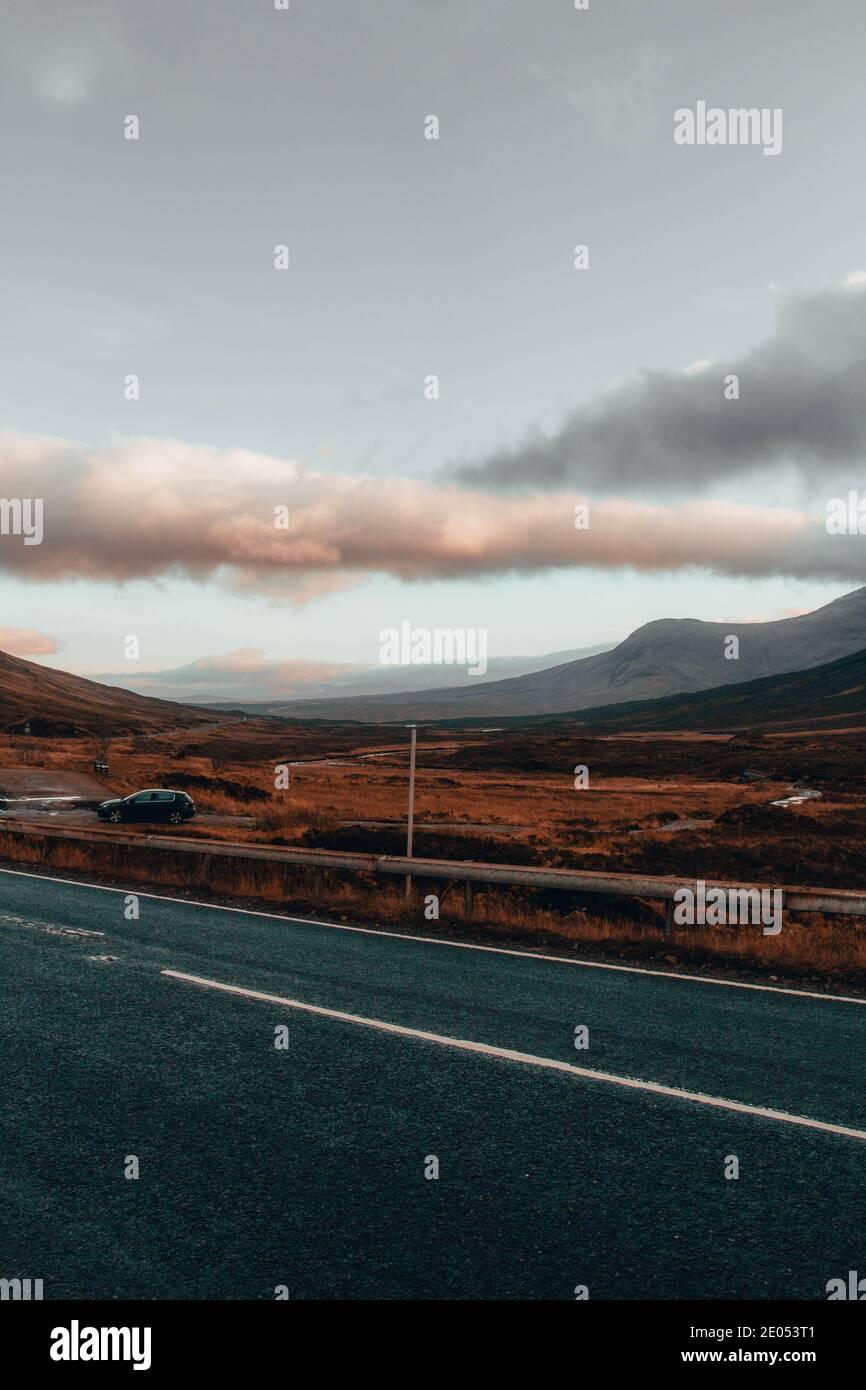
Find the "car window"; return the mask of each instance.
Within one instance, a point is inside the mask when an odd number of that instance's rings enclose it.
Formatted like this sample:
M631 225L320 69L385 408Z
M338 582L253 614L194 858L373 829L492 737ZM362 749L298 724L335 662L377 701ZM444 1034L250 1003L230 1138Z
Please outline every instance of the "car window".
M133 804L141 804L149 802L151 798L149 793L141 793L129 798Z
M155 792L151 794L151 801L164 802L170 802L174 800L174 794L171 792Z

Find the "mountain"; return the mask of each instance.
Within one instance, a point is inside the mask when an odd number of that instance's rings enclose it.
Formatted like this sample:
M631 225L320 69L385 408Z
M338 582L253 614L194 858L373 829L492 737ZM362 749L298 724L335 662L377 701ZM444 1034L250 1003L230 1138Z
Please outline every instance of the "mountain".
M829 732L863 724L866 719L866 648L839 660L811 668L672 697L594 708L580 713L577 722L600 732L608 727L619 732L719 731L736 729L785 731L814 730Z
M611 650L515 678L449 688L382 696L293 701L280 705L279 713L288 717L372 721L482 718L561 713L723 687L789 671L799 671L839 659L866 647L866 586L841 597L812 613L765 623L723 623L689 619L662 619L645 624ZM728 637L737 637L740 651L736 660L724 656Z
M68 726L97 735L186 727L218 719L213 711L142 696L126 690L107 686L0 652L0 727L5 728L23 721L30 721L34 731L50 732L53 726Z

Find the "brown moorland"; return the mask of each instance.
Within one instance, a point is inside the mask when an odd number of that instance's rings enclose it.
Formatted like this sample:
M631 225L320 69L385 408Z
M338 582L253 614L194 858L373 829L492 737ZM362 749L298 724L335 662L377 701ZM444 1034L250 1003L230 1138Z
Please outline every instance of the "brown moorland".
M866 818L863 742L860 732L746 732L594 733L567 722L483 730L440 727L419 729L415 855L691 876L771 885L800 883L866 889L862 844ZM189 788L202 815L183 830L185 835L258 843L404 853L409 735L400 727L260 720L223 714L219 721L115 736L102 745L109 764L102 795L123 795L147 785ZM687 929L664 941L658 904L523 890L477 892L471 921L457 890L444 899L438 922L423 918L423 893L443 891L441 883L416 884L416 899L407 911L401 885L333 876L323 896L314 894L311 875L224 860L210 869L208 893L280 905L282 911L322 910L439 933L450 930L479 937L697 966L702 962L798 980L846 978L846 987L866 984L866 921L789 916L779 937L764 937L756 927ZM37 775L42 789L66 773L92 774L96 743L88 738L38 738L0 735L0 795L21 796L21 775ZM66 843L45 851L42 841L4 838L0 851L7 860L49 853L54 867L80 873L117 873L118 855ZM123 878L201 893L198 863L151 853L121 856ZM61 811L60 818L91 828L99 824L91 811ZM822 794L799 805L773 806L805 786ZM275 769L289 767L289 788L275 791ZM588 768L588 786L575 788L575 767ZM20 814L21 806L10 799L5 816Z

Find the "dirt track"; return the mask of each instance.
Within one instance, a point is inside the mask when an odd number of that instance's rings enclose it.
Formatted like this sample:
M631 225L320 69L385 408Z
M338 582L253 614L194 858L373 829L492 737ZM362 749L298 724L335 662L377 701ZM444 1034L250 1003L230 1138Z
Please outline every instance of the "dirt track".
M63 797L86 800L104 800L112 795L112 789L108 784L91 775L80 772L53 768L30 768L17 766L12 768L0 768L0 796L10 798L40 798Z

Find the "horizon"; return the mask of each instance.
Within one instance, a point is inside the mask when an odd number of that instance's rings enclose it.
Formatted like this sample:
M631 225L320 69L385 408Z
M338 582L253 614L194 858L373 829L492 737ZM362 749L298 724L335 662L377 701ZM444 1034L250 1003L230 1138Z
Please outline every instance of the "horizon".
M389 678L381 667L346 667L336 675L320 672L317 682L301 663L275 664L268 673L272 682L270 691L249 694L243 662L237 665L235 688L214 692L205 663L195 662L174 672L156 672L156 689L149 684L147 672L133 679L121 673L94 674L83 677L103 685L180 704L248 708L285 704L294 707L306 703L376 700L384 696L405 695L408 701L429 694L446 694L451 690L511 680L525 674L541 674L565 664L572 665L605 652L615 652L621 643L616 642L569 652L548 653L536 658L514 655L499 659L473 679L473 668L453 663L436 665L428 658L422 662L403 659L391 665ZM722 629L786 624L789 620L813 615L822 610L805 610L769 620L752 616L732 622L721 620L695 620ZM32 663L62 673L76 675L46 656ZM822 609L866 591L864 584L829 601ZM2 645L9 630L0 627L0 654L16 656ZM256 679L262 680L262 667L256 668ZM173 693L169 681L181 687ZM832 657L830 664L847 656ZM303 710L296 717L304 719ZM319 713L307 717L321 718ZM743 680L761 679L753 676Z

